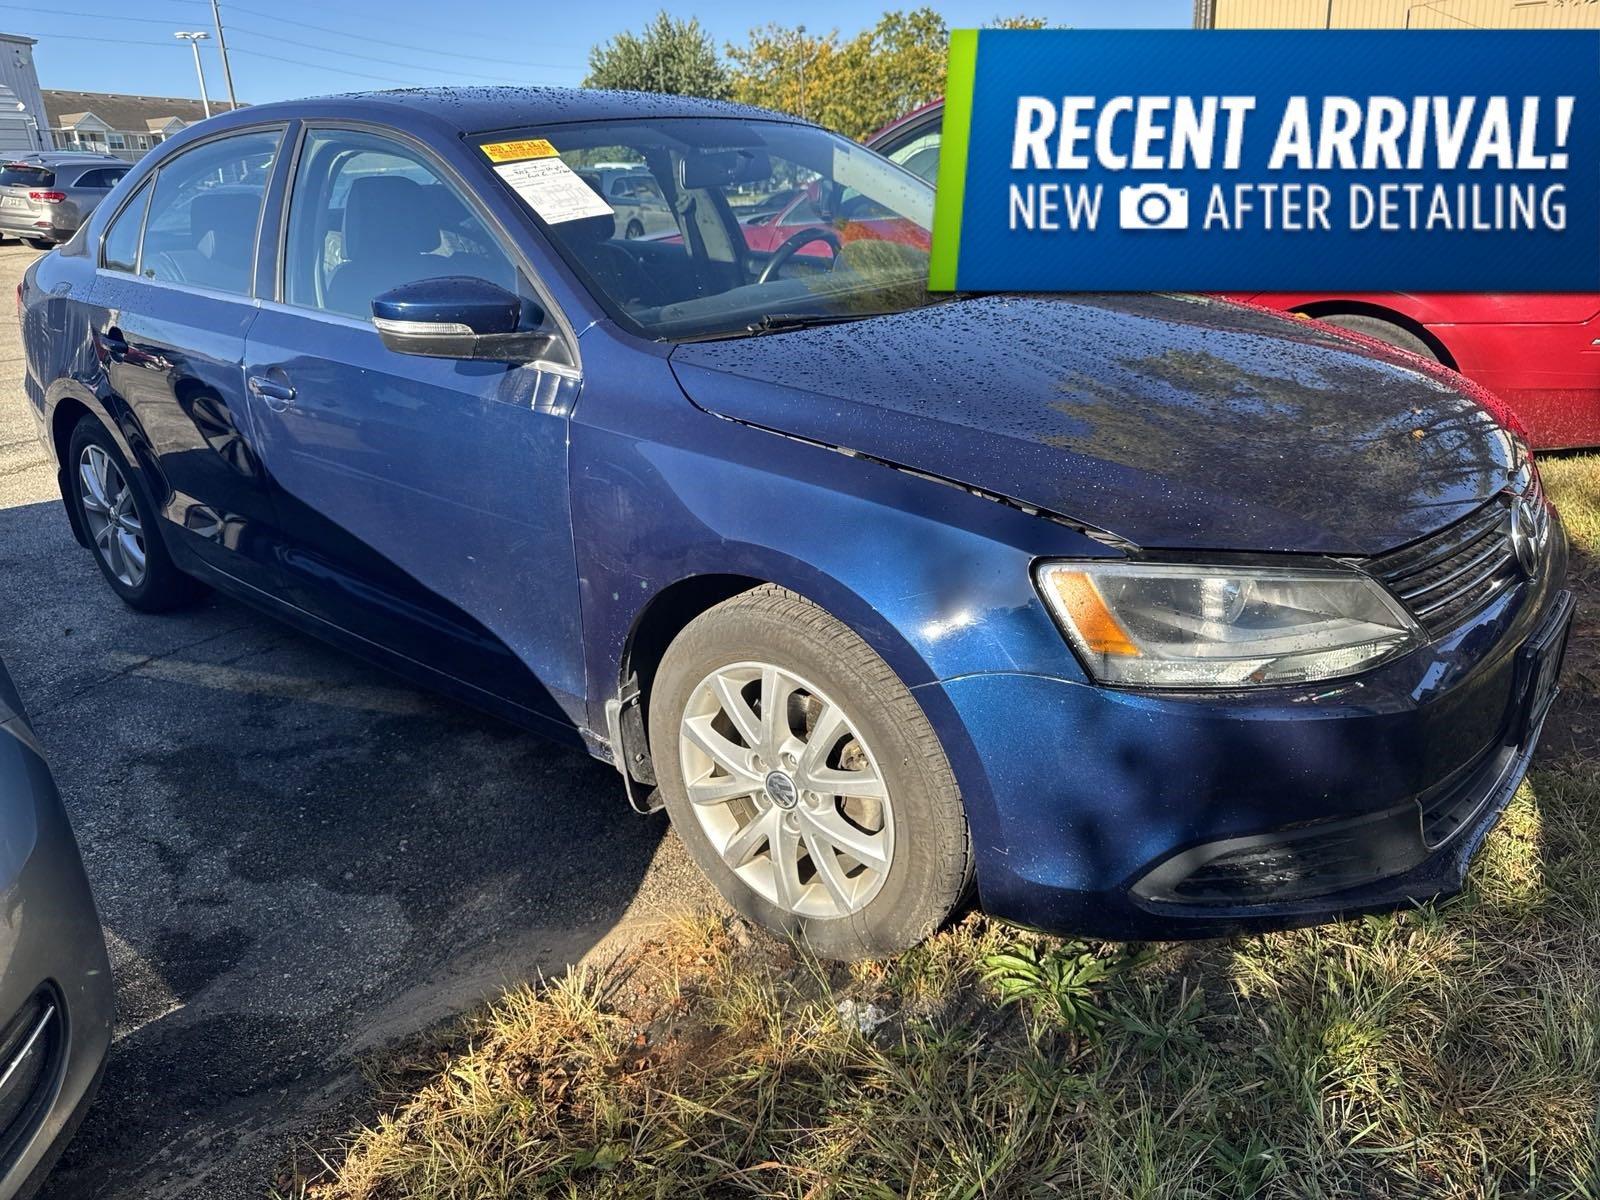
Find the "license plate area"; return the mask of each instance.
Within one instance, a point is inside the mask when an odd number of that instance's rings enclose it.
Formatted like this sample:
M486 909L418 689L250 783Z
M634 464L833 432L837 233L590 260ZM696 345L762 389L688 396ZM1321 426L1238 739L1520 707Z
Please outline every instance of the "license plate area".
M1567 647L1574 609L1570 593L1563 593L1556 613L1521 652L1520 675L1524 682L1525 707L1521 742L1525 744L1540 728L1559 692L1559 679Z
M0 208L13 209L23 209L28 207L28 202L25 198L12 195L0 196Z

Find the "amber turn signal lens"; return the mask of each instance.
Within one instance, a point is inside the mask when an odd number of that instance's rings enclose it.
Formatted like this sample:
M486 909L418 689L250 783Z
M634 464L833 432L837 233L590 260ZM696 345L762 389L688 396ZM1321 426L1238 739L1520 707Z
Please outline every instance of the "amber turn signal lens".
M1105 656L1138 657L1140 652L1123 627L1107 607L1094 581L1085 572L1056 569L1047 576L1048 584L1055 589L1063 610L1069 617L1088 649Z

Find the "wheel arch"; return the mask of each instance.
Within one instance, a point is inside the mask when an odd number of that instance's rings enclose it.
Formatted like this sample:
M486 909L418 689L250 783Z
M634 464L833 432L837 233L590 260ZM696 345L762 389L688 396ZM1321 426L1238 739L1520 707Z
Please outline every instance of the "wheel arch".
M865 598L843 584L800 563L785 565L769 561L760 573L712 571L683 576L656 590L634 617L603 700L625 695L639 718L622 720L620 762L639 783L655 783L648 742L649 699L661 658L674 639L697 617L736 595L767 585L782 587L833 616L861 638L911 690L936 678L932 669L912 643ZM934 712L927 713L942 740L948 733Z
M58 468L58 481L75 537L85 546L89 545L86 532L81 526L73 505L69 501L70 443L73 431L84 415L91 415L107 430L132 468L136 485L142 488L158 514L164 509L161 500L170 490L150 443L132 408L115 396L103 397L79 384L63 380L47 394L46 421Z
M54 404L49 420L49 435L58 468L58 483L62 499L74 538L85 548L90 548L89 536L76 505L70 501L71 491L70 473L72 469L70 458L70 445L73 433L84 416L91 415L93 409L77 396L65 395Z
M1447 345L1431 329L1415 318L1397 309L1374 303L1352 299L1332 299L1309 302L1294 306L1288 311L1314 319L1341 315L1364 316L1390 323L1419 338L1431 349L1442 364L1453 370L1459 370L1455 357Z

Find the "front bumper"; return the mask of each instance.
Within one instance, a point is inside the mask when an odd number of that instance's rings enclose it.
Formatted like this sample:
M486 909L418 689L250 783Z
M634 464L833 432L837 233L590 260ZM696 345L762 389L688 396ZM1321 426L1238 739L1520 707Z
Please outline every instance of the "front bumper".
M936 684L966 737L946 740L969 809L983 907L997 916L1044 929L1116 939L1198 937L1296 926L1360 912L1390 909L1460 890L1470 860L1525 774L1548 709L1572 604L1564 585L1567 551L1559 535L1539 580L1514 587L1441 640L1355 679L1253 694L1183 695L1121 691L1038 675L978 674Z
M0 1051L15 1068L0 1084L0 1198L27 1192L57 1156L93 1097L109 1044L112 1016L112 980L103 936L77 847L47 768L22 720L0 723L0 811L10 836L0 855L0 907L13 916L0 925Z

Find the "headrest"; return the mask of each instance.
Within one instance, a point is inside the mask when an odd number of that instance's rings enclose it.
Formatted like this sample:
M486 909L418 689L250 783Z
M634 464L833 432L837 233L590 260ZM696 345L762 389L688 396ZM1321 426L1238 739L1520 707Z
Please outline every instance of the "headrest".
M195 195L190 208L190 231L196 248L209 258L231 261L246 261L253 255L261 197L259 193L248 191L202 191Z
M346 260L351 261L388 254L421 254L437 249L440 239L439 225L428 204L422 186L412 179L396 175L375 175L357 178L352 184L346 198L343 222L343 253Z

